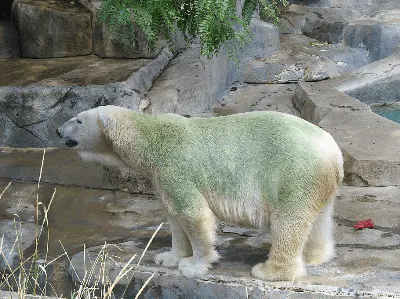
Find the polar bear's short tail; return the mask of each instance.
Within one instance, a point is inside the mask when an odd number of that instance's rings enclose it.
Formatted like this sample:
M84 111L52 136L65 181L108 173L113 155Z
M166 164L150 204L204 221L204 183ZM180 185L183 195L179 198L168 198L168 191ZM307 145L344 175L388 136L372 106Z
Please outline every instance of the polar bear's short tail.
M342 183L344 176L344 163L342 153L340 149L339 149L337 165L338 165L337 174L337 183L339 187Z

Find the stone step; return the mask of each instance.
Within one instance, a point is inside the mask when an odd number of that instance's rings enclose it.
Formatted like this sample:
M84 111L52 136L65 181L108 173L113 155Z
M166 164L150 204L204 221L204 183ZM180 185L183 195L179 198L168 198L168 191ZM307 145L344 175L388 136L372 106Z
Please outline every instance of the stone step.
M20 49L18 32L13 22L9 21L0 21L0 59L14 57L20 57Z
M75 151L66 149L50 148L46 148L46 151L41 181L45 183L55 183L64 185L103 189L110 190L124 190L136 193L152 193L152 189L149 182L141 174L134 172L127 172L112 167L108 168L96 163L84 162ZM0 147L0 178L11 180L34 181L38 181L43 154L43 149L39 148L20 148Z

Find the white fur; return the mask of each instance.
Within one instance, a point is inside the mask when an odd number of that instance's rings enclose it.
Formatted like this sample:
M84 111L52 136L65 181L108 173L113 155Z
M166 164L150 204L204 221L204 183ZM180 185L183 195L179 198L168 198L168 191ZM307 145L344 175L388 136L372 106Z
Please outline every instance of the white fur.
M257 177L261 170L255 164L245 170L242 177L236 161L254 149L234 145L242 138L260 141L273 129L265 120L274 119L278 124L282 117L291 122L286 128L296 130L298 124L305 126L312 126L293 116L263 112L227 117L228 123L217 123L225 118L216 119L216 127L208 127L210 134L223 128L230 127L234 129L226 137L224 151L218 152L219 147L214 147L215 157L210 154L212 161L223 162L214 167L223 167L229 173L238 175L233 198L227 193L221 197L216 190L198 189L195 178L189 182L179 176L176 185L176 189L168 195L163 184L163 175L175 179L174 173L163 173L164 169L141 164L139 157L145 156L149 149L146 145L138 155L136 151L136 143L141 135L136 130L134 119L141 117L128 109L112 106L106 106L83 112L60 127L58 131L64 140L74 140L78 142L76 148L84 160L98 162L102 164L131 169L139 167L147 173L159 198L167 209L172 236L172 250L155 255L155 263L168 267L178 267L186 277L202 277L220 257L214 248L216 236L215 231L215 216L230 223L261 228L270 226L272 245L268 260L253 267L252 274L256 277L267 280L294 280L306 274L303 258L309 264L318 265L327 261L334 256L334 252L332 215L334 194L343 177L343 161L340 149L329 134L321 131L308 138L308 131L301 136L305 141L306 146L312 144L315 150L316 171L313 186L304 185L296 195L289 194L284 198L275 198L273 202L263 196ZM203 137L197 126L190 127L192 121L175 115L161 117L147 116L158 122L157 132L164 132L151 141L162 148L170 133L187 140L194 140L194 150L198 146L204 150L204 145L220 146L219 142L207 145L208 139ZM278 188L272 196L278 195L296 177L281 181L292 170L281 171L281 165L268 164L277 175L274 188ZM256 152L252 152L254 158L267 149L266 157L270 157L282 150L274 147L275 139L259 147ZM196 203L189 209L177 210L171 202L175 199ZM247 117L251 120L254 116L258 122L254 128L244 130L239 125L246 122ZM175 191L180 195L182 184L197 186L181 196L170 197ZM299 159L304 167L303 155L297 152L299 147L292 147L296 150L289 161L295 163ZM286 200L300 204L296 209L281 209L281 204ZM145 116L141 115L143 134L153 133L146 126ZM296 135L283 146L283 150L296 143ZM209 176L218 182L212 185L218 190L219 179L224 184L224 178ZM193 150L192 155L184 157L190 161L197 154ZM167 171L169 165L176 166L175 160L168 160ZM319 130L315 127L308 127L312 133ZM237 127L239 132L240 138L234 134Z

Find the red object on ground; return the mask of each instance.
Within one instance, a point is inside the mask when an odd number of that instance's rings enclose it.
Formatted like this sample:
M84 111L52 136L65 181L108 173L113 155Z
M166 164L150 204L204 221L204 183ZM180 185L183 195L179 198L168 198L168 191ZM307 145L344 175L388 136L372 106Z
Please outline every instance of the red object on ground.
M366 220L359 221L356 225L355 223L354 227L356 229L361 229L359 230L366 228L374 229L372 228L374 228L374 224L372 220L370 219Z

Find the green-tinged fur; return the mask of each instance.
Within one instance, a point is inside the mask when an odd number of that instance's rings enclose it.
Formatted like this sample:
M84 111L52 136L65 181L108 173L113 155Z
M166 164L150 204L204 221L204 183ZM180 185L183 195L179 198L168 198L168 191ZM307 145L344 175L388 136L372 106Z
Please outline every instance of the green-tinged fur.
M259 112L206 119L198 118L189 119L175 115L151 116L129 112L129 121L123 124L129 126L135 135L134 150L145 167L150 167L158 173L161 185L167 193L176 212L196 210L199 198L211 194L234 201L249 197L252 192L260 192L261 198L270 206L286 210L298 209L299 201L309 200L306 195L315 184L320 168L324 167L321 154L310 141L310 138L323 138L325 132L313 125L296 117L276 112ZM254 190L255 185L259 190Z

